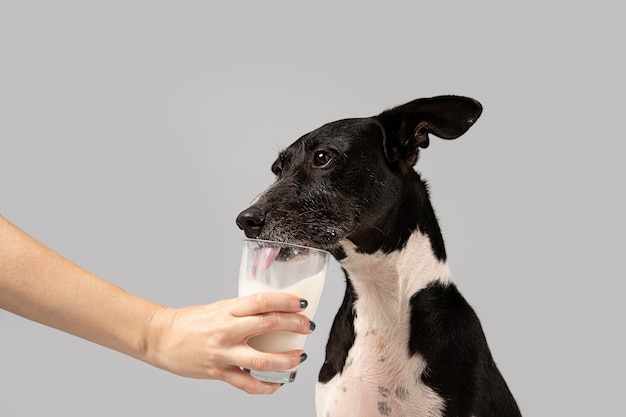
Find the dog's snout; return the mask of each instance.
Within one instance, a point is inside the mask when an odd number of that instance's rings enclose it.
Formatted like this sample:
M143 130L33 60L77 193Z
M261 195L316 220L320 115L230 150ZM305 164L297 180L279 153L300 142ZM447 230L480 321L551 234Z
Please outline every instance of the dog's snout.
M236 222L239 228L243 230L246 236L250 238L257 238L260 234L265 221L265 211L257 206L252 206L247 209L241 212L237 217Z

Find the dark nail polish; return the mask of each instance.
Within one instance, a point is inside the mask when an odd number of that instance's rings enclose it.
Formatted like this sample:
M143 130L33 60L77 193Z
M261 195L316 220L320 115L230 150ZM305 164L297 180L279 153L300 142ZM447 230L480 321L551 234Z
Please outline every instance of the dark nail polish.
M316 327L316 324L312 321L310 321L310 326L309 326L311 331L314 331Z
M303 309L307 308L308 304L308 301L304 299L301 299L300 302L300 307Z
M308 357L309 356L305 353L302 353L300 359L300 361L301 363L305 361Z

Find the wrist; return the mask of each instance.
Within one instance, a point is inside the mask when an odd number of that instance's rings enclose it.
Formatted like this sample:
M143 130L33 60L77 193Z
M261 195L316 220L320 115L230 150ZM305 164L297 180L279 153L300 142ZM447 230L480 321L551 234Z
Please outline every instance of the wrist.
M171 330L176 314L175 309L163 306L158 306L153 313L150 320L146 334L142 354L142 360L158 368L165 369L165 366L162 353L163 351L162 345L164 340Z

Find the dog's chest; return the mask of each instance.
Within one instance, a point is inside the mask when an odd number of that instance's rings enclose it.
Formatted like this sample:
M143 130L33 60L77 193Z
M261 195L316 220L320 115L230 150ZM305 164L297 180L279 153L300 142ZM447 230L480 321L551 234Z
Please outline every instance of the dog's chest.
M391 417L414 416L440 416L443 408L443 401L434 391L422 383L421 377L427 365L420 356L409 357L407 350L399 351L390 349L389 346L399 346L396 342L403 343L405 338L398 337L398 333L374 330L361 336L357 336L348 356L343 372L324 385L318 384L316 397L318 417L338 417L345 416L374 417L387 416Z
M355 342L349 352L343 371L326 384L317 386L316 406L319 417L331 417L354 416L365 417L440 416L443 408L443 400L430 388L422 382L421 377L427 365L420 355L409 356L408 349L400 347L408 345L408 321L399 321L393 326L380 327L372 324L380 322L369 318L366 313L361 314L357 311L358 316L355 322L356 332Z
M421 377L427 365L421 356L409 354L408 346L410 334L410 296L425 284L416 280L408 280L402 267L401 254L379 255L377 260L370 255L353 256L344 266L348 272L356 293L354 330L355 334L354 343L350 349L342 372L336 375L327 384L317 384L316 405L318 417L366 416L440 416L443 408L443 400L429 387L423 383ZM441 274L448 273L444 264Z

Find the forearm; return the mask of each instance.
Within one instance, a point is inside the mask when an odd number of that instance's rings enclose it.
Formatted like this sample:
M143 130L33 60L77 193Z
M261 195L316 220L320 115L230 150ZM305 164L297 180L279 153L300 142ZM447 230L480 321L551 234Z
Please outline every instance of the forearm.
M27 318L75 335L140 359L146 360L146 344L151 318L161 306L136 296L100 278L69 261L43 245L14 226L0 216L0 307Z

